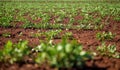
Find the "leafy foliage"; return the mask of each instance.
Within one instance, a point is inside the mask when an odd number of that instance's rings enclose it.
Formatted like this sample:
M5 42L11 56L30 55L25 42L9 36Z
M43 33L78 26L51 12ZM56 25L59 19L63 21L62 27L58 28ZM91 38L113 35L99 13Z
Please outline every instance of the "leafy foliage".
M14 44L10 41L8 41L4 47L3 50L0 50L0 61L7 62L11 63L11 64L18 61L21 61L25 55L28 55L30 51L27 45L27 41L22 41L16 44Z
M116 58L120 58L120 53L118 51L117 53L116 46L115 45L111 45L109 44L108 46L104 44L106 43L104 42L103 41L102 45L97 47L97 50L101 53L99 54L103 55Z
M47 60L50 65L53 66L60 68L61 67L67 67L65 68L76 66L76 67L79 66L77 67L84 65L84 61L88 59L90 59L93 57L90 55L91 54L85 51L83 51L82 46L78 44L74 41L70 43L67 42L67 40L63 39L61 43L56 45L54 45L51 43L42 43L37 47L36 48L38 49L33 48L35 49L33 50L40 51L35 59L36 62L38 63L42 63L46 61Z
M62 28L66 29L70 24L70 27L68 28L78 29L78 28L81 29L102 29L104 26L104 24L101 24L101 22L106 23L109 19L111 16L115 16L114 20L119 21L119 14L120 10L119 7L120 7L118 2L118 4L114 4L100 3L96 3L96 6L95 4L91 2L92 3L78 3L80 2L73 4L75 3L71 4L67 3L63 4L64 3L59 3L58 5L54 3L49 2L49 3L46 2L39 6L38 7L39 3L33 3L31 4L26 2L26 4L22 3L15 2L7 3L8 2L4 3L1 2L0 5L1 5L0 12L0 26L6 27L10 26L14 26L15 25L10 25L10 23L16 21L20 21L24 23L21 27L26 28ZM67 22L67 25L59 25L63 23L63 21L66 17L67 18L71 20ZM81 14L84 19L76 20L75 21L74 17L79 15ZM78 25L77 25L73 28L73 24L77 21ZM55 24L51 24L50 20L53 20ZM105 16L110 16L106 19L104 19ZM31 21L38 21L37 23ZM105 20L105 22L101 21L104 20ZM42 19L37 19L40 18Z
M110 40L112 40L115 36L116 35L111 32L101 32L103 33L99 32L96 34L96 38L101 41Z

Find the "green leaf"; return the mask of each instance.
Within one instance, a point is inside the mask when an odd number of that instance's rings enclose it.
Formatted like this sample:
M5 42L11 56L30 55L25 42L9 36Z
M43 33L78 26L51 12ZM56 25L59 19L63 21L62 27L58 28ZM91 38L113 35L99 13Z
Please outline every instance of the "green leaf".
M4 51L0 50L0 62L3 58L3 53L2 52Z
M73 48L71 45L72 44L66 44L65 49L66 52L68 53L72 52Z
M116 46L114 45L110 45L107 47L110 53L115 53L116 51Z
M6 55L11 54L12 48L12 42L10 41L8 41L3 50L3 55Z

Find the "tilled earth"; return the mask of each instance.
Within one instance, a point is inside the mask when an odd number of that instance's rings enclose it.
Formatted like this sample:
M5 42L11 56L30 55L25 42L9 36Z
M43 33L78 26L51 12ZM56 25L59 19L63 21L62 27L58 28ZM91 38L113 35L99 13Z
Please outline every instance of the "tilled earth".
M73 34L73 38L75 38L78 42L82 44L85 50L89 50L95 52L97 52L96 47L97 49L97 46L101 45L101 42L100 41L96 39L96 34L97 32L101 32L105 31L106 32L111 31L111 32L116 34L115 38L112 40L106 41L107 44L115 44L118 52L120 52L120 22L115 21L111 20L109 20L109 24L105 26L102 30L85 29L76 30L78 29L62 30L63 34L65 32L72 32ZM16 43L20 40L27 40L30 42L28 43L29 47L35 47L40 44L40 40L44 40L45 39L44 35L43 37L33 37L32 34L39 32L44 32L50 30L48 29L34 29L30 28L28 29L18 28L20 27L15 28L11 27L12 28L6 28L0 27L0 48L2 49L7 41L10 40L14 43ZM82 69L85 70L94 70L98 69L99 70L120 70L120 59L112 58L110 58L106 56L96 55L98 56L95 56L93 60L90 60L86 61L86 66ZM0 70L27 70L25 69L32 70L52 70L55 68L51 68L46 64L38 65L34 63L29 63L31 62L26 63L22 62L18 63L11 64L13 65L6 63L2 63L1 61L0 66ZM54 38L53 43L58 43L62 40L60 39L55 39ZM10 36L6 37L2 36L3 33L10 33ZM71 69L74 70L79 70L81 69L75 68ZM65 20L66 23L69 20ZM65 70L67 69L62 68ZM19 27L19 24L18 25Z

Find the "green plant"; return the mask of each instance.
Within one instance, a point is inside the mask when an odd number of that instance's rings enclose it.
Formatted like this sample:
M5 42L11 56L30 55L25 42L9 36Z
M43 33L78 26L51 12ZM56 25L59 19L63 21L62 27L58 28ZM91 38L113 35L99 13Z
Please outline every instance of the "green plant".
M114 20L119 22L120 21L120 17L118 16L117 15L114 19Z
M116 51L116 46L114 45L109 44L108 46L104 44L106 43L104 42L103 41L102 45L97 47L97 50L101 53L99 54L103 55L116 58L120 58L120 53Z
M32 50L40 51L35 59L35 62L40 63L40 64L46 61L52 66L60 68L63 67L67 68L75 66L77 67L81 66L81 68L84 64L84 61L88 59L90 59L93 57L90 55L91 54L85 51L83 51L82 46L75 41L74 41L70 43L68 43L66 39L63 39L61 43L59 44L54 45L51 43L46 42L48 43L42 43L37 47L36 48L38 49L34 49Z
M0 20L0 26L7 27L11 26L10 25L10 21L11 22L13 18L10 14L8 18L8 16L1 17Z
M20 27L27 28L33 28L34 25L36 25L28 21L25 21L27 22Z
M33 37L37 37L37 38L42 36L42 34L38 32L36 33L32 33L31 31L31 36Z
M72 37L72 32L65 32L67 33L63 34L63 37L68 38L72 38L73 36Z
M108 40L112 40L115 36L116 35L111 32L101 32L103 33L99 32L96 34L96 38L101 41Z
M98 18L94 19L94 24L99 25L101 21L101 18Z
M48 23L50 19L50 16L48 14L44 13L43 13L40 15L42 19L42 23Z
M50 23L49 28L56 29L64 29L65 28L63 24L59 24L57 23L55 24L51 24Z
M10 37L12 35L9 33L3 33L2 36L5 37Z
M44 33L42 34L46 35L47 38L49 38L49 40L55 37L56 36L60 36L58 35L61 31L61 29L59 30L53 30L47 31Z
M105 25L101 24L97 25L96 26L95 24L94 29L100 29L100 30L104 28Z
M15 44L14 44L10 41L9 40L1 51L0 49L0 61L7 62L11 63L12 64L15 62L21 61L25 55L28 55L30 51L29 52L29 47L27 45L27 41L20 41L19 43Z

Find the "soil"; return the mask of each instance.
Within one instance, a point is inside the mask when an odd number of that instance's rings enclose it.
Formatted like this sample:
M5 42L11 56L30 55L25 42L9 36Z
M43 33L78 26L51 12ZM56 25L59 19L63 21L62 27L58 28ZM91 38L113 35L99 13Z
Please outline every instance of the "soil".
M117 21L112 20L112 17L108 22L109 24L105 26L102 30L85 29L75 30L76 29L64 30L62 31L64 32L68 31L73 33L73 37L78 41L78 43L82 44L85 50L90 50L94 52L97 52L96 48L102 43L100 41L96 39L96 34L97 32L101 32L106 31L104 32L110 31L111 31L111 32L116 34L115 38L112 40L110 40L106 41L106 44L116 44L117 50L119 53L120 51L120 22L115 22ZM20 40L27 40L29 41L28 45L30 46L28 47L35 47L40 44L40 40L45 40L45 39L44 35L43 37L33 37L32 34L34 34L38 32L43 32L48 30L50 29L34 29L32 28L26 29L18 27L22 25L20 24L25 24L21 22L16 22L17 28L13 27L6 28L0 27L0 48L2 49L7 41L10 40L14 43L16 43ZM90 60L86 61L86 65L83 68L83 70L120 70L120 59L112 58L105 56L98 55L92 60ZM23 63L21 62L12 64L4 63L1 62L0 65L0 70L28 70L26 69L31 70L54 70L54 68L48 67L50 66L46 64L40 65L34 63L26 62L27 63L23 62ZM31 20L31 22L35 22L36 23L41 21L43 19L39 18L35 20ZM2 34L4 33L9 33L10 35L10 37L4 37ZM53 41L54 43L58 43L62 40L60 39L54 39ZM65 24L69 22L69 18L65 18L63 21L64 23ZM80 20L83 18L80 16L75 17L76 20ZM82 70L79 68L71 68L73 69L69 69L72 70ZM50 22L54 23L54 17ZM61 68L61 70L65 70L67 69ZM27 18L29 17L24 17ZM29 18L28 20L30 20Z

